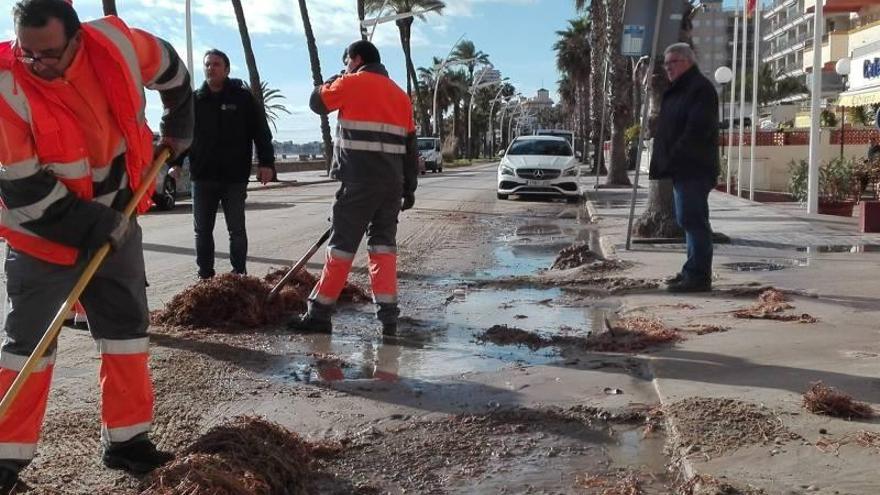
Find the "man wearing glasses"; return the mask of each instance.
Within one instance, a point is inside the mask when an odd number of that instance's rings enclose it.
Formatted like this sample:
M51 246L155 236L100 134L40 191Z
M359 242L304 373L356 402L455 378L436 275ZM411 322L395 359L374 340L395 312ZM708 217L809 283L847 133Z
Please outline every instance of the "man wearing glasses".
M64 0L19 0L13 8L16 42L0 44L0 232L8 246L5 262L8 302L4 325L5 337L0 355L0 393L5 394L74 284L92 252L109 241L113 249L80 298L102 358L100 371L103 462L109 467L139 473L147 472L170 460L172 455L158 450L148 437L153 415L153 392L148 366L147 328L149 321L140 226L121 213L153 159L152 133L145 122L144 87L161 92L164 111L160 126L163 143L178 154L186 149L192 136L192 98L189 75L171 45L143 31L131 29L115 16L81 24L73 7ZM5 493L15 486L19 471L33 459L46 407L54 360L54 350L38 364L0 424L0 492ZM138 209L142 213L150 206L148 193Z
M296 331L332 333L331 315L349 274L358 246L366 233L368 240L369 271L373 296L383 335L396 334L399 314L397 295L397 256L396 239L398 214L414 205L418 166L413 110L409 97L389 77L376 47L368 41L357 41L348 47L343 57L346 71L314 89L310 102L311 109L320 115L338 111L338 125L332 172L342 183L332 208L332 234L329 240L322 276L308 298L308 312L289 321L289 328Z
M671 178L673 183L676 220L685 232L687 253L687 259L679 274L667 281L669 292L701 292L711 290L712 262L713 251L712 234L709 218L708 195L716 183L719 172L718 143L718 96L711 82L701 74L696 64L694 52L687 43L676 43L665 49L664 67L671 84L664 94L654 133L653 150L650 166L650 178L654 180Z

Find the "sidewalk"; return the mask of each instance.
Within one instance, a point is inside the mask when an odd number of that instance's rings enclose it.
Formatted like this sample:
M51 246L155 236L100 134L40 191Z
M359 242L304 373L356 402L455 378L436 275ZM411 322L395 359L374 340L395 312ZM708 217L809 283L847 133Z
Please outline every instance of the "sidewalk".
M277 174L278 182L271 182L265 185L259 183L253 180L248 184L248 191L254 191L308 185L329 183L335 181L327 176L325 171L321 170L317 171L313 170L311 171L289 172L280 172Z
M700 336L689 332L686 340L669 349L646 356L654 375L654 384L665 407L689 398L734 399L752 404L760 411L763 405L771 423L786 433L771 429L770 437L750 444L742 433L770 425L741 423L742 418L727 413L719 400L715 412L674 407L666 412L674 458L687 476L704 475L762 489L767 493L880 494L880 449L859 446L850 436L862 430L880 434L880 421L851 422L812 414L802 407L802 395L814 381L822 381L876 407L880 402L880 234L859 234L857 219L804 214L796 205L754 203L715 191L709 196L713 229L730 237L731 244L715 246L714 289L711 294L672 295L661 290L624 296L624 315L655 316L678 328L696 324L726 326L728 331ZM656 279L675 274L684 260L684 245L634 245L631 251L624 250L631 189L590 189L586 193L608 254L637 263L629 276ZM733 318L731 311L754 304L755 296L737 297L733 291L752 282L801 292L791 300L796 314L807 313L820 319L814 324ZM770 263L777 271L734 271L728 263ZM643 209L648 187L639 190L636 218Z

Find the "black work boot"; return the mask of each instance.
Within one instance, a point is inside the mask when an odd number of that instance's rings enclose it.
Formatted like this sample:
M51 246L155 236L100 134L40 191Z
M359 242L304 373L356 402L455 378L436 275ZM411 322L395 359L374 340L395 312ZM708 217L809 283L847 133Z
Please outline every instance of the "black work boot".
M678 283L672 283L667 286L667 291L673 293L711 292L712 280L704 280L685 278Z
M105 466L112 469L120 469L135 474L146 474L174 459L174 455L169 452L159 451L153 442L145 438L112 444L104 449L102 460Z
M7 495L12 493L18 483L18 472L8 468L0 466L0 495Z
M382 336L397 336L398 325L396 321L394 322L382 322Z
M398 320L400 311L397 303L378 303L376 315L382 326L382 334L386 336L393 336L397 334Z
M299 316L295 316L288 321L287 326L288 330L301 333L317 333L328 334L332 333L332 324L331 320L318 319L307 312Z

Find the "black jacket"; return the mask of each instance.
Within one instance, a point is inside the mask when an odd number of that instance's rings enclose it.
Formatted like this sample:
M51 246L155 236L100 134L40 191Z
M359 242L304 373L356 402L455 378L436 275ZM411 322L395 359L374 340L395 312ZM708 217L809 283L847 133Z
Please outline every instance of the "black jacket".
M213 180L230 183L247 182L251 174L253 145L256 145L259 166L274 167L274 152L271 133L265 115L248 89L237 79L228 79L221 92L213 93L205 82L195 93L195 117L194 138L190 153L191 172L193 180Z
M671 178L676 179L705 178L715 182L719 174L719 157L718 152L719 138L718 95L711 82L701 74L697 66L693 66L671 85L663 95L660 112L657 119L649 175L651 179Z

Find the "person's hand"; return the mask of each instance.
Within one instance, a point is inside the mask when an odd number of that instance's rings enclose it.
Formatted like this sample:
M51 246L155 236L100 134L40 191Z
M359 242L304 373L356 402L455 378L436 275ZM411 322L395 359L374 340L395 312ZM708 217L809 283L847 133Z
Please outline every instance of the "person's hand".
M345 74L342 72L340 73L335 74L328 79L324 83L324 85L330 85Z
M180 156L189 149L192 142L192 139L182 139L164 136L160 140L160 144L156 150L154 150L154 159L160 153L163 148L171 149L172 155L168 160Z
M181 175L181 171L179 167L174 166L170 167L167 174L176 180L180 180Z
M414 193L403 193L402 200L401 211L405 211L412 208L415 202L415 198Z
M260 166L257 171L257 180L264 185L273 180L274 174L274 168L270 167Z

